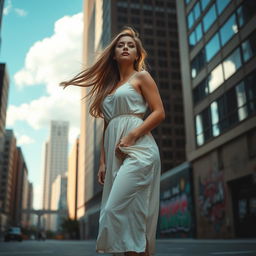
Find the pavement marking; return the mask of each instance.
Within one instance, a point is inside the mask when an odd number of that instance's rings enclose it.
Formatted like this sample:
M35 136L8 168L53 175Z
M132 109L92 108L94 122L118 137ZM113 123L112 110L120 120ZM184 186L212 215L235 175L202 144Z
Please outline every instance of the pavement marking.
M0 255L8 255L19 254L23 255L22 254L28 255L26 254L34 254L32 255L39 254L51 254L54 252L52 251L12 251L10 252L0 252Z
M232 252L214 252L210 254L215 255L227 255L236 254L240 255L241 253L246 254L256 253L256 251L234 251Z

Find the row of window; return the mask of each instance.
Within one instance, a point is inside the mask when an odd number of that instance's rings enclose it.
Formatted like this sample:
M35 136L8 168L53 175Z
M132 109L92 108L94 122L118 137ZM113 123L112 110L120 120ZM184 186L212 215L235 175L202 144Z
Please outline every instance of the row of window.
M218 16L220 16L223 11L227 6L230 2L230 0L223 0L219 1L217 0L216 3L214 3L204 16L202 20L191 33L189 36L189 45L191 48L195 46L202 38L204 33L206 33L210 28L216 20Z
M231 128L234 125L240 122L254 114L256 114L256 85L255 87L256 79L256 70L255 70L238 84L229 90L219 98L214 101L205 109L202 112L195 116L196 138L197 145L200 146L202 145L211 138L219 135Z
M193 91L193 99L194 105L202 100L217 88L226 80L238 70L242 65L242 63L246 62L256 55L256 30L249 36L250 37L246 40L237 48L221 63L214 68L211 72Z
M208 23L214 22L218 14L219 15L220 15L230 1L231 0L216 0L216 4L214 3L212 7L210 9L205 15L203 19L203 22L205 26L206 27L204 27L207 31L211 25L211 24ZM191 29L198 19L199 19L203 12L210 2L210 0L200 0L199 2L198 0L192 9L189 13L187 17L187 24L189 29Z
M192 78L195 78L208 61L209 62L220 50L238 31L241 27L245 25L245 23L255 15L256 7L256 0L254 5L248 5L250 0L244 2L229 18L223 25L211 38L206 44L204 48L202 48L192 61L191 64L191 74Z

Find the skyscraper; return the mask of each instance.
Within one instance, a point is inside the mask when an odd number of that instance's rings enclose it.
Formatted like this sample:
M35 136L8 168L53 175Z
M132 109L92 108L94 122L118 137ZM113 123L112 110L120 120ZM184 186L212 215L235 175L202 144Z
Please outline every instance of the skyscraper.
M52 185L57 176L63 174L67 171L68 143L68 139L69 123L66 121L51 121L50 131L50 135L48 140L45 145L45 149L44 180L43 203L43 209L51 209L51 205ZM49 216L47 216L46 221L46 229L50 229L51 225Z
M4 63L0 63L0 138L3 137L5 129L6 115L8 99L9 87L9 78L7 69L7 65Z
M195 193L194 192L197 221L197 237L256 237L256 230L249 227L256 226L256 180L255 176L256 152L256 86L256 0L187 0L183 1L177 0L180 48L185 116L187 145L186 150L188 161L192 162Z

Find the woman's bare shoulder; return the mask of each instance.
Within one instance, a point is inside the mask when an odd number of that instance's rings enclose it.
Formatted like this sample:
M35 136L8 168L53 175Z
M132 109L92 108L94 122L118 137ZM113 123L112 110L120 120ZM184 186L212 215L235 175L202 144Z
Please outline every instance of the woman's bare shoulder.
M148 71L144 70L137 72L137 76L138 78L143 80L152 79L152 77Z
M144 70L139 72L138 71L137 77L139 81L140 86L148 86L148 84L153 84L151 83L155 84L155 82L151 75L148 71Z

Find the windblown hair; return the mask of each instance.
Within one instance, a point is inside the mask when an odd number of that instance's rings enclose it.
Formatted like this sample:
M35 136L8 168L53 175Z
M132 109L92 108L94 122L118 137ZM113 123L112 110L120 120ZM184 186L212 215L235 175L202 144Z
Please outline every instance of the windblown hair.
M70 85L78 86L83 87L92 87L88 94L84 97L89 97L91 103L90 105L89 112L92 116L97 117L103 117L101 109L101 105L104 98L115 88L117 84L120 80L120 76L118 67L117 63L115 59L113 59L115 52L115 48L117 43L121 37L126 36L130 36L135 42L137 53L138 59L134 63L134 70L139 71L146 70L145 59L147 54L139 38L138 33L134 31L131 27L125 27L110 43L103 51L96 60L94 64L90 67L77 74L75 77L68 81L64 81L59 84L59 86L63 86L63 89Z

